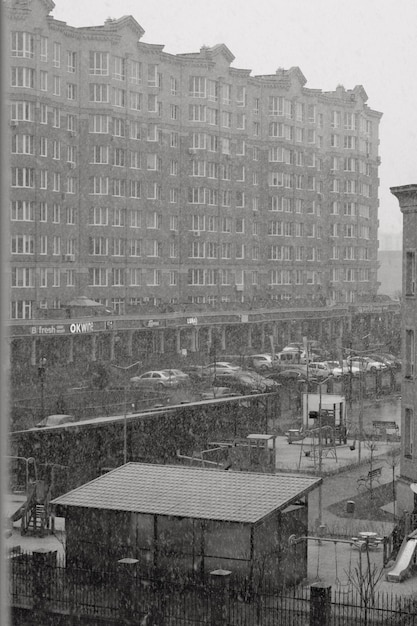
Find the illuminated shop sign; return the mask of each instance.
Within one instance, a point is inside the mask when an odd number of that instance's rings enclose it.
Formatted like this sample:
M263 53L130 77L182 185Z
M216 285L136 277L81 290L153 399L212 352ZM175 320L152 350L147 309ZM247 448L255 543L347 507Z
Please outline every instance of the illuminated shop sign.
M30 329L30 334L35 335L44 335L65 334L65 326L62 324L50 324L52 325L32 326Z
M92 332L94 331L94 323L92 322L84 322L80 323L72 323L69 327L70 333L75 334L82 334Z

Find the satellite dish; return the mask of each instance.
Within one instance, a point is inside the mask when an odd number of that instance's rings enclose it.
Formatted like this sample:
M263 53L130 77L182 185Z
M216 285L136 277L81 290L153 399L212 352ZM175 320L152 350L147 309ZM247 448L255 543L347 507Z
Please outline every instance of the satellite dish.
M413 483L410 485L410 489L416 494L417 494L417 483Z

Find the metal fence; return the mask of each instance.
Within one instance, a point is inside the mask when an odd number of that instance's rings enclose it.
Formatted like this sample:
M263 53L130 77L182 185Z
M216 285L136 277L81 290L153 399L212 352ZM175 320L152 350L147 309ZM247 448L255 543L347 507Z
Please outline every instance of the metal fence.
M40 562L35 559L36 555L22 554L14 555L9 561L9 603L14 610L27 611L33 616L39 611L43 614L53 614L62 621L63 616L74 616L99 623L100 619L116 626L127 622L171 626L208 626L224 624L230 626L308 626L417 626L417 599L378 593L363 597L351 587L347 589L328 588L328 619L322 614L316 622L312 610L314 585L307 587L282 588L259 581L238 580L232 575L228 576L222 570L204 580L188 578L168 580L160 576L142 578L132 566L132 559L126 559L112 570L104 571L66 567L53 551L46 560L44 553ZM42 624L32 617L32 624Z

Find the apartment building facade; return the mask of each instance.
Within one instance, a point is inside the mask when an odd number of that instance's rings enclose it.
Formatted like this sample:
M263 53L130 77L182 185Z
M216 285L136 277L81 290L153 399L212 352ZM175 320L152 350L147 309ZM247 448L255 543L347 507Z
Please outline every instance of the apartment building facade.
M224 43L189 54L167 54L162 46L142 42L144 30L132 16L108 20L101 26L75 28L52 18L53 0L8 0L7 14L9 35L7 92L10 139L10 249L11 320L37 318L43 309L58 309L83 294L123 314L141 303L200 303L209 306L227 302L254 303L266 300L353 304L377 292L378 170L378 129L381 113L369 108L363 86L330 92L308 88L300 68L278 69L274 75L251 76L251 71L232 67L234 56Z
M417 421L416 348L417 326L417 289L416 285L417 269L417 185L411 184L403 186L391 188L391 192L397 197L403 216L403 235L402 294L402 352L403 372L401 394L401 445L400 474L397 485L397 498L400 511L417 512Z

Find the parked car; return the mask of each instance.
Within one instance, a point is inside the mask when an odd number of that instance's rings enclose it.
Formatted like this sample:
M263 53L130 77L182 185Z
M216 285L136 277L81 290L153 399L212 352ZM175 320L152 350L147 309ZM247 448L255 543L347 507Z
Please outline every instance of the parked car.
M171 369L165 369L167 370L151 371L146 372L138 376L132 377L130 381L134 387L172 388L180 386L189 380L189 376L185 373L179 370Z
M36 427L39 428L59 425L69 423L75 422L76 418L72 415L68 414L54 414L46 417L37 424Z
M312 377L321 378L326 378L330 376L333 376L333 372L334 368L332 366L331 362L324 361L322 362L310 362L308 366L309 373L309 377L314 378Z
M371 355L367 355L371 358L376 361L379 361L386 365L386 367L392 368L396 368L401 367L401 361L397 358L390 354L373 354Z
M207 400L226 397L233 397L241 395L241 394L234 392L228 387L216 386L211 389L207 391L200 394L201 400Z
M370 371L373 372L383 370L387 367L384 363L375 360L370 357L366 356L351 356L347 358L347 362L358 368L362 372L366 372Z
M222 361L218 361L208 365L204 368L207 372L218 375L220 373L225 371L228 372L234 372L241 371L240 367L229 362Z
M263 393L269 391L277 390L278 385L277 383L254 372L252 372L243 370L239 372L222 372L214 378L214 384L225 384L232 390L243 394L254 393Z
M255 369L264 370L269 370L273 368L279 361L277 355L274 355L274 359L271 354L266 353L262 354L251 355L250 360L252 365Z
M269 374L268 378L277 382L281 382L283 381L290 380L302 382L306 382L306 376L301 370L289 369L285 369Z
M327 361L328 364L332 366L332 373L334 377L340 377L346 375L358 376L361 372L361 370L351 362L350 363L346 360L342 360L342 366L339 361Z

